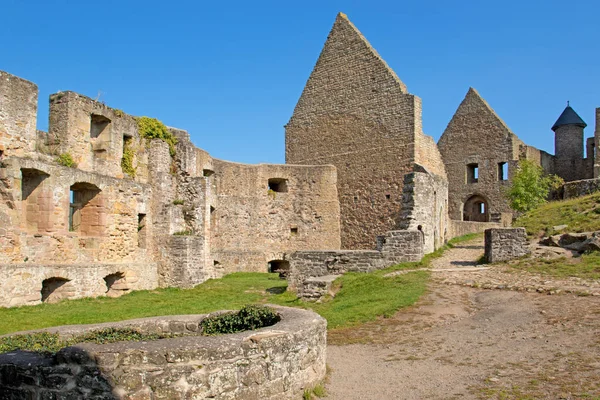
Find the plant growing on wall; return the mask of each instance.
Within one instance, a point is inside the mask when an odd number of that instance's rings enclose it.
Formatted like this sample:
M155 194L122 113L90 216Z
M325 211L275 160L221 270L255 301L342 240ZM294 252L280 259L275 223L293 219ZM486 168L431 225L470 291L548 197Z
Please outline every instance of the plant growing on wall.
M510 202L510 207L516 211L525 212L533 209L548 201L550 190L555 190L561 187L564 182L561 178L555 175L549 175L545 173L543 168L529 160L521 160L516 173L507 192L507 196Z
M132 139L127 137L124 141L123 156L121 162L122 171L132 177L135 177L136 173L136 169L133 165L133 163L135 152L132 145Z
M57 157L55 161L59 164L66 167L72 168L76 168L78 166L77 165L74 161L70 153L63 153Z
M147 139L159 139L165 142L169 145L169 150L172 157L175 155L175 145L177 142L176 138L161 121L157 120L158 119L143 116L143 117L136 117L139 132L141 136Z

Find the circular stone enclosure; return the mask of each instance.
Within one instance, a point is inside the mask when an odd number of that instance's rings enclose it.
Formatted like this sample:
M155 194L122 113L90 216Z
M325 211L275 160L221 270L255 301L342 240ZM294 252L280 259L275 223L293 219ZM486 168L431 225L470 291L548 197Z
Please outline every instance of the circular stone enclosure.
M316 386L326 375L326 321L313 311L269 305L281 316L281 321L272 326L255 330L216 336L202 336L199 331L199 323L210 314L156 317L101 324L57 327L42 330L69 337L107 328L135 328L144 333L177 333L183 336L150 341L97 344L85 343L62 349L53 356L23 351L14 351L0 355L0 398L75 398L98 399L202 399L206 398L227 399L300 399L304 390Z

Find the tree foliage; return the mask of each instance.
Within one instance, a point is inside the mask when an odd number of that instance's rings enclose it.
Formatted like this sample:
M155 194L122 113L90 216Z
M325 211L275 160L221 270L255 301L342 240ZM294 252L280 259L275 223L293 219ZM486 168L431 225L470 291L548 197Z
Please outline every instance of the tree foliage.
M512 179L512 183L508 190L507 195L509 199L511 208L517 211L524 212L534 209L547 201L550 191L557 189L564 183L562 179L555 175L546 174L543 168L529 160L521 160L516 173Z

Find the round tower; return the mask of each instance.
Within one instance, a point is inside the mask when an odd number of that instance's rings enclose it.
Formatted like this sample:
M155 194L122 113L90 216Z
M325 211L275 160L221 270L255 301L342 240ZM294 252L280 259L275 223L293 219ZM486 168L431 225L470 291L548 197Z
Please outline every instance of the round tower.
M587 125L567 102L567 106L552 127L552 129L555 133L555 173L567 181L579 179L580 172L579 168L584 157L584 129Z

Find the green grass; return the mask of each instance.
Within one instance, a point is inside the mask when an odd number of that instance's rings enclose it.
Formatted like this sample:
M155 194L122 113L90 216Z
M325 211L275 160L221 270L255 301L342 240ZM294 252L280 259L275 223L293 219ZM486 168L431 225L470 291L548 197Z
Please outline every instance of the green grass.
M528 258L520 260L517 263L509 264L512 268L538 274L547 275L560 278L571 277L577 277L587 279L600 279L600 253L596 252L595 253L585 254L578 258L567 259L563 257L549 260Z
M428 274L424 270L390 278L383 278L383 270L371 274L349 273L340 278L341 289L334 298L319 304L299 301L293 293L285 292L287 281L279 279L278 274L256 273L236 273L217 280L210 280L192 289L187 290L170 288L151 291L139 291L117 298L90 298L59 302L61 303L0 309L0 334L61 325L96 323L162 315L193 314L228 309L240 309L244 304L262 303L266 302L288 306L312 309L328 320L330 328L351 325L372 320L381 315L389 316L402 307L413 304L424 293Z
M268 303L311 309L326 318L330 329L355 325L373 320L380 316L391 316L401 308L414 304L425 291L429 271L416 271L387 278L383 275L396 270L426 268L434 257L438 257L447 249L478 236L474 234L454 239L441 249L424 257L421 262L403 263L370 273L347 273L333 283L341 288L334 298L329 298L321 303L301 302L292 292L286 292L287 281L280 279L278 273L234 273L223 278L209 281L188 290L173 288L134 292L118 298L99 297L65 301L55 304L45 304L12 308L0 308L0 334L62 325L98 323L153 316L187 314L200 314L220 310L238 310L247 304Z
M513 226L525 227L527 231L528 235L536 235L542 231L553 235L552 227L559 225L568 225L567 231L572 232L581 232L592 231L600 229L600 192L594 194L573 199L551 202L547 203L517 219Z
M263 303L272 297L266 290L282 292L287 285L286 281L279 279L278 274L244 273L236 273L217 280L210 280L192 289L187 290L172 288L149 291L136 291L119 298L89 298L65 301L55 304L46 304L0 309L0 334L23 330L36 329L61 325L97 323L154 316L204 313L227 309L240 309L244 304Z

